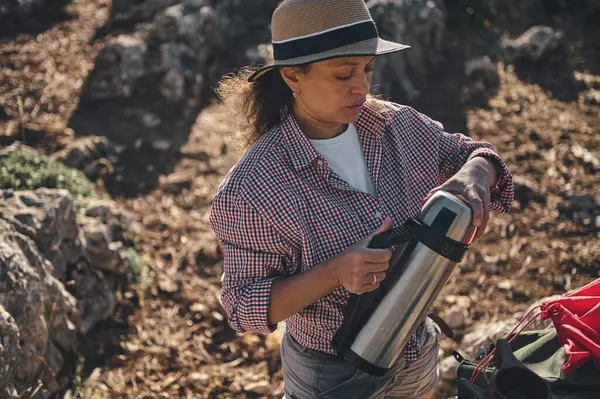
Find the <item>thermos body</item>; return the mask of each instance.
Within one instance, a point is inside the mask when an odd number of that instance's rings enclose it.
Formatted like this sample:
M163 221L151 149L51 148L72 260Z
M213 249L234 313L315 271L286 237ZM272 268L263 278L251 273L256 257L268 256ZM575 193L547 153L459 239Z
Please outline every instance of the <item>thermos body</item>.
M390 264L394 265L402 261L396 268L394 281L382 296L345 352L345 357L360 368L372 374L381 374L386 370L390 369L402 354L403 349L426 315L430 310L442 289L455 269L457 263L432 248L438 248L426 239L424 242L403 243L395 249ZM475 232L472 222L473 216L472 210L466 202L447 192L437 192L425 204L418 219L434 235L444 236L456 243L469 244Z

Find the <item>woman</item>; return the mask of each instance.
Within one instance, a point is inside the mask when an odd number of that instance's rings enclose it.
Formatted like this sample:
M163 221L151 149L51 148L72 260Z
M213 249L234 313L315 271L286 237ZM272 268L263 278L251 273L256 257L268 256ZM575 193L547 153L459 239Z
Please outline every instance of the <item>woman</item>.
M372 235L398 225L417 214L427 195L441 189L462 194L472 205L479 237L484 232L489 209L507 212L512 205L513 191L510 172L490 144L474 141L463 135L445 133L441 126L411 108L370 98L369 94L376 57L409 47L382 40L363 0L284 0L273 14L271 29L275 63L260 69L246 69L221 81L218 91L234 118L242 120L246 152L221 183L213 202L210 221L223 249L222 301L231 327L240 332L271 333L282 320L287 323L281 349L286 398L428 398L438 379L436 363L439 329L427 318L409 341L393 370L381 379L365 374L339 357L331 347L331 340L342 322L344 308L351 293L362 294L376 289L385 276L391 254L388 249L367 249L366 244Z

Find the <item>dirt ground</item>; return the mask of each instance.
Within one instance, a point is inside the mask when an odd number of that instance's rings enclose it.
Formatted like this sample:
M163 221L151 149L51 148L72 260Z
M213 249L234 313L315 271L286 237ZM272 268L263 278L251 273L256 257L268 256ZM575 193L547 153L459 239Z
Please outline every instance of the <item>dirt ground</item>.
M186 145L180 149L173 172L162 176L157 187L136 197L112 197L134 214L137 247L149 267L146 283L130 294L116 318L99 327L89 339L96 344L87 357L85 394L95 398L278 398L282 397L278 334L263 336L236 333L229 328L218 302L222 255L207 222L211 198L224 175L239 157L227 142L233 131L222 109L215 103L201 112ZM574 289L600 276L600 228L599 207L600 142L597 129L600 118L600 73L576 69L574 76L580 89L575 100L559 101L538 85L524 83L509 66L500 65L501 87L486 109L465 109L466 131L471 137L491 142L507 163L518 184L514 209L510 214L493 214L483 240L472 248L443 291L435 307L439 314L445 317L459 301L467 310L463 324L456 329L458 342L475 324L505 319L524 311L536 299ZM109 37L89 42L107 18L109 0L79 0L69 7L66 17L37 35L24 35L0 41L0 146L19 140L50 154L74 141L74 132L67 128L69 117L76 107L81 87L99 48ZM444 357L460 344L443 341ZM99 191L108 192L102 181L97 182ZM438 395L452 392L447 385ZM587 194L591 196L578 200L571 197Z

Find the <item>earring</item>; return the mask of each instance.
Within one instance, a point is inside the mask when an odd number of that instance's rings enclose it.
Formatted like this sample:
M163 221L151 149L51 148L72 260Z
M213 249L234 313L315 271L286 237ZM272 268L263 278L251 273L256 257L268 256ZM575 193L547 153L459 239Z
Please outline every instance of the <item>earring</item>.
M297 96L297 94L294 90L293 92L293 97L296 98Z

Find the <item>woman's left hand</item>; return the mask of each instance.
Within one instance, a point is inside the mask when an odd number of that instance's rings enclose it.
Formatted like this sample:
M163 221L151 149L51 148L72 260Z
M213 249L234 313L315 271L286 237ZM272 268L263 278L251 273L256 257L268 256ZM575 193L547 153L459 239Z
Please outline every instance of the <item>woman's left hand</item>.
M481 157L476 157L468 162L453 176L441 185L430 191L422 202L422 205L426 203L433 194L438 191L444 191L456 194L461 195L469 202L474 214L473 225L478 228L472 242L473 244L477 242L484 233L488 223L489 219L490 189L490 174L494 169L490 162Z

